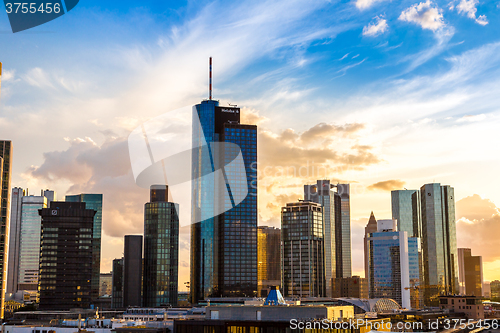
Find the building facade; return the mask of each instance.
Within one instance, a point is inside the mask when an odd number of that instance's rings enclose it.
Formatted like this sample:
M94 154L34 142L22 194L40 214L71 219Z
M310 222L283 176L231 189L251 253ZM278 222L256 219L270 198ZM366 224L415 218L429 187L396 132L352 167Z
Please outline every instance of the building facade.
M369 233L372 233L377 232L377 221L374 215L373 211L372 211L369 218L368 222L365 228L364 239L364 266L365 278L368 278L369 266L367 242L367 238Z
M7 282L8 247L8 240L10 220L10 196L11 184L12 162L12 142L10 141L0 140L0 157L2 166L0 171L2 175L0 178L1 182L0 187L0 264L0 281L1 285L0 306L0 318L4 318L4 307L6 286Z
M337 184L335 185L336 190L334 199L335 201L335 246L336 248L335 253L337 258L336 263L336 277L341 278L352 277L351 238L350 211L350 184Z
M420 307L420 304L415 304L415 301L419 299L418 290L419 285L415 283L419 280L420 275L419 258L420 254L418 238L408 238L406 231L398 231L387 229L384 224L384 220L378 220L378 232L367 234L367 241L368 263L369 267L368 274L369 298L389 298L393 299L404 308ZM414 303L412 300L412 292L414 295Z
M123 268L124 272L123 281L123 307L141 306L142 284L142 257L143 235L126 235L124 238L124 259Z
M22 200L25 194L24 189L18 187L12 188L11 205L11 214L9 230L9 251L8 262L7 279L6 294L12 294L16 293L19 273L19 257L20 243L21 222Z
M92 264L92 240L95 210L86 208L86 204L78 202L62 202L54 201L50 203L50 208L43 208L38 211L42 218L41 229L41 246L40 253L39 286L40 297L39 310L65 310L73 308L90 308L92 298L91 294Z
M483 296L483 281L482 256L472 256L471 249L467 248L458 248L458 271L459 291L461 295L476 296Z
M311 185L304 185L304 200L312 201L321 204L323 207L323 225L324 235L325 277L326 297L333 297L332 283L333 279L337 277L336 272L336 224L335 217L337 216L335 210L335 198L334 185L328 180L317 180L317 184Z
M150 192L150 202L145 204L144 245L144 269L143 302L145 307L176 306L178 298L178 258L179 236L179 228L178 205L168 201L168 187L164 185L152 185Z
M258 232L258 297L267 297L269 291L272 286L281 286L281 261L280 257L281 253L281 230L278 228L263 226L258 226Z
M368 279L357 276L353 276L348 278L335 278L332 285L333 295L334 298L352 298L367 299L369 298L368 287Z
M87 209L92 209L96 211L94 219L92 242L92 282L91 280L92 288L92 299L97 299L99 291L101 248L102 213L103 199L103 194L80 194L76 195L67 195L64 201L71 202L85 202Z
M490 295L491 301L493 301L500 302L500 282L499 280L495 280L490 282Z
M282 283L283 293L285 297L324 297L326 290L325 286L324 247L323 216L323 208L320 204L308 201L301 201L296 203L289 203L281 209L282 243Z
M110 273L101 273L100 276L100 285L99 296L111 296L112 294L112 272Z
M420 191L416 190L396 190L391 192L392 218L396 220L398 224L398 231L406 231L409 237L422 237L421 222L421 214Z
M193 304L209 297L234 297L257 296L257 270L257 127L253 125L244 125L240 123L240 107L220 107L218 101L210 99L193 106L193 139L192 192L191 261L191 300ZM243 159L242 164L235 163L240 155Z
M481 296L471 296L451 295L446 296L438 296L440 309L447 309L457 313L464 313L468 319L475 319L473 320L485 319L484 314L484 305L483 307Z
M456 238L455 206L454 195L454 189L449 186L442 186L438 183L423 185L420 190L422 222L422 242L424 281L425 285L424 292L424 301L426 306L439 306L438 296L445 294L459 294L458 281L458 258Z

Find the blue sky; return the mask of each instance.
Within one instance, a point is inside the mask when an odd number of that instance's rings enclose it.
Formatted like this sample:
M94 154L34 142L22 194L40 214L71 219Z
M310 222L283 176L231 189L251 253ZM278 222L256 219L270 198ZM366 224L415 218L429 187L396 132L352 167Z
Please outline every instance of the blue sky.
M6 14L0 14L0 59L4 67L0 105L0 137L13 140L15 149L13 185L32 189L53 188L60 194L99 191L105 194L103 270L109 270L112 259L121 255L122 235L142 232L142 209L148 192L134 186L125 138L139 124L165 112L196 103L207 96L207 57L214 56L214 96L224 103L236 103L244 108L245 121L259 124L259 160L270 173L259 178L259 223L279 226L279 206L300 196L302 184L315 182L316 174L282 176L276 170L307 164L328 168L327 178L354 183L352 200L354 271L362 275L361 233L372 209L378 218L390 218L390 188L418 188L425 183L440 182L455 186L458 210L457 214L459 245L472 247L475 254L484 255L486 280L500 267L500 253L488 253L488 242L467 228L474 226L478 233L499 214L498 171L500 164L498 149L500 67L499 2L471 0L421 1L360 0L356 1L243 1L239 3L219 1L82 1L71 12L44 25L12 35ZM181 240L181 280L188 275L188 229ZM493 214L472 215L483 203Z

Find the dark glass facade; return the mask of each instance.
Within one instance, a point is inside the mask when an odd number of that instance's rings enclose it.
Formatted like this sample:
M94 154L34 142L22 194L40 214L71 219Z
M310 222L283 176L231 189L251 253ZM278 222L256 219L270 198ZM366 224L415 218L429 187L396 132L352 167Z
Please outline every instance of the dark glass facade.
M123 307L137 306L141 306L142 284L142 256L143 236L139 235L126 235L124 238L124 259L123 268L124 272L123 283Z
M112 265L112 308L117 309L123 308L123 285L124 279L123 275L124 259L123 258L119 259L114 259Z
M153 185L151 188L151 202L145 204L144 247L144 273L143 296L143 303L145 307L176 306L178 298L178 264L179 230L178 205L174 203L166 201L152 201L155 200L167 200L168 196L168 188L164 185ZM163 194L157 193L163 190Z
M438 296L445 293L459 294L458 281L458 257L456 239L454 189L449 186L442 186L437 183L423 185L420 190L422 221L422 244L424 272L424 281L425 285L424 302L426 306L438 306Z
M92 239L95 210L86 208L85 203L73 203L52 201L49 208L45 208L38 210L42 218L41 227L41 247L40 254L39 287L40 299L39 308L43 310L65 310L73 308L89 308L91 304L92 254Z
M194 304L208 297L241 296L256 296L257 291L257 126L240 124L240 109L232 107L219 107L219 102L214 100L206 100L194 107L193 112L193 150L192 182L192 211L193 221L191 233L191 297ZM244 165L231 164L241 151Z
M66 196L65 201L70 202L85 202L87 209L92 209L96 211L94 218L93 234L92 241L92 269L93 267L92 276L92 300L97 299L99 294L100 269L101 249L102 218L103 194L80 194L78 195L70 195Z
M7 247L8 242L7 237L9 233L10 211L10 196L11 184L12 162L12 145L11 141L0 141L0 160L1 164L0 171L1 174L0 179L0 238L0 281L2 289L1 288L0 303L0 318L4 318L4 306L7 275L7 264L8 260L7 255L8 254ZM1 71L1 63L0 65L0 73Z
M295 203L289 203L281 210L282 242L282 281L283 295L286 297L325 297L324 237L323 224L323 207L319 204L308 201L302 201Z

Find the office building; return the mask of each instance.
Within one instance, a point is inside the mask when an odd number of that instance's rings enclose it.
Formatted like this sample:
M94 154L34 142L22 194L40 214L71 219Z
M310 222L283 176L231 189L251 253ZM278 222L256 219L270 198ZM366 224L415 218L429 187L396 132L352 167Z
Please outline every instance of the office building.
M398 231L406 231L409 237L422 237L421 222L421 214L420 191L416 190L396 190L391 192L392 218L396 220L398 224Z
M54 201L50 203L50 208L45 208L38 210L42 218L39 282L40 299L39 308L43 310L64 310L74 308L90 308L91 302L92 254L92 240L95 210L87 209L85 202L62 202Z
M378 228L376 232L367 234L367 241L368 263L369 267L368 276L369 294L370 298L390 298L396 301L404 308L410 309L412 306L411 295L419 285L414 283L419 280L420 275L419 266L419 238L408 238L406 231L396 231L396 220L390 220L381 220L377 221ZM419 296L414 296L417 300Z
M458 271L459 291L461 295L474 296L483 296L483 281L482 256L472 256L471 249L467 248L458 248Z
M123 280L123 307L141 306L142 269L142 250L143 236L139 235L126 235L124 239L124 256L123 269L124 273Z
M301 201L294 203L287 203L286 207L282 207L281 213L282 239L282 284L283 292L285 297L325 297L324 243L323 220L323 208L320 204L309 201Z
M150 202L145 204L144 247L144 269L143 302L145 307L176 306L178 297L178 262L179 240L179 231L178 204L168 202L168 187L165 185L152 185L150 192Z
M326 297L333 297L332 283L334 278L336 278L336 236L335 227L336 223L335 219L336 215L335 208L335 198L334 185L328 180L317 180L317 184L311 185L304 185L304 200L315 202L321 204L323 207L323 219L324 241L325 269Z
M112 276L113 276L112 272L108 273L101 273L100 276L100 285L99 296L111 296L112 294Z
M124 258L119 259L114 259L112 265L112 309L119 309L123 308L123 291L124 273L123 275Z
M91 280L92 288L92 300L97 299L99 292L100 267L101 251L101 241L102 219L103 194L80 194L78 195L67 195L64 201L71 202L82 202L86 203L86 208L95 210L96 212L94 219L92 242L92 282Z
M19 258L20 242L22 202L22 198L24 197L25 193L24 189L18 187L12 188L11 205L11 214L9 230L9 254L8 259L7 282L6 293L12 295L17 292L17 287L19 271Z
M377 232L377 221L374 215L373 211L372 211L369 218L367 225L365 228L364 239L364 266L365 278L369 277L368 276L369 268L368 258L367 239L369 233L372 233Z
M444 294L459 294L458 277L458 259L456 237L455 206L453 187L447 186L442 186L437 183L423 185L420 190L422 222L422 241L423 263L424 281L425 285L424 292L424 301L426 306L439 306L439 301L438 296Z
M280 286L281 282L281 262L280 258L281 252L281 230L278 228L263 226L257 228L258 234L258 297L267 297L268 294L272 287Z
M7 276L7 269L8 239L10 219L10 196L11 184L12 162L12 145L11 141L0 141L0 157L2 160L1 174L2 174L1 180L0 197L0 281L1 285L0 306L0 318L4 318L4 307Z
M191 241L191 300L193 304L209 297L248 297L257 296L257 162L257 126L240 124L240 107L221 107L218 101L210 99L195 105L193 113L193 142L196 150L193 154L192 176L193 182ZM238 156L242 156L243 162L237 164Z
M490 282L490 297L491 301L500 302L500 282L499 280L495 280Z
M484 281L483 284L483 297L486 299L490 299L491 295L490 282L488 281Z
M357 276L353 276L346 278L337 278L333 279L333 286L332 284L333 296L335 298L350 298L367 299L369 298L368 287L368 279Z

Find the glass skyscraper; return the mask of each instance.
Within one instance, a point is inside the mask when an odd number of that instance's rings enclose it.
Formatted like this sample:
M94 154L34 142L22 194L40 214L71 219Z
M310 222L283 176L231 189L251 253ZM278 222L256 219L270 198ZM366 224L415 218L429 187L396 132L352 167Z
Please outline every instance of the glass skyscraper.
M333 185L331 185L329 180L318 180L316 185L304 185L304 199L312 201L321 204L323 207L323 219L324 241L325 273L326 287L326 297L333 297L333 292L332 288L333 280L337 277L336 272L336 247L335 216L335 193L333 190Z
M87 209L92 209L96 211L94 218L93 234L92 241L92 282L91 280L92 288L92 299L94 300L98 298L99 292L100 269L101 249L102 212L103 196L102 194L80 194L78 195L67 195L64 201L71 202L85 202Z
M281 209L282 243L282 283L283 293L285 297L325 297L325 275L323 213L323 208L320 204L309 201L300 201L296 203L289 203Z
M456 238L455 204L454 199L454 189L449 186L442 186L438 183L423 185L420 190L422 222L422 247L423 255L425 292L424 301L426 306L435 306L439 305L438 295L447 293L454 294L459 294L458 277L458 258Z
M9 233L10 209L11 171L12 173L12 145L11 141L0 141L0 161L2 165L0 168L1 177L0 178L1 183L0 194L0 281L1 285L0 302L0 318L4 318L4 306L7 275L7 256L8 250L7 246L8 242L7 237ZM0 66L0 76L1 74L1 64Z
M178 204L168 202L168 187L165 185L152 185L150 192L150 202L145 203L144 246L143 305L147 307L176 306L178 297L178 265L179 229Z
M7 287L6 294L13 294L17 291L17 287L19 271L19 253L20 247L19 240L20 242L21 223L22 199L26 192L21 188L16 187L12 189L11 206L11 214L9 230L9 250L7 278Z
M193 181L192 195L191 264L191 295L193 304L209 297L240 296L257 296L257 126L240 124L240 109L236 107L220 107L218 101L209 99L193 107L193 142L192 177ZM230 164L241 152L244 165Z
M335 251L337 260L336 261L336 278L346 278L352 276L351 241L350 212L350 188L349 184L337 184L335 186L337 190L334 197L335 203L335 245L336 249Z
M391 192L392 218L397 220L398 226L398 231L406 231L409 237L421 237L422 235L421 216L420 191L416 190L396 190Z
M268 292L273 285L275 287L281 285L281 260L280 256L281 248L281 230L278 228L263 226L259 226L258 229L258 297L268 297Z

